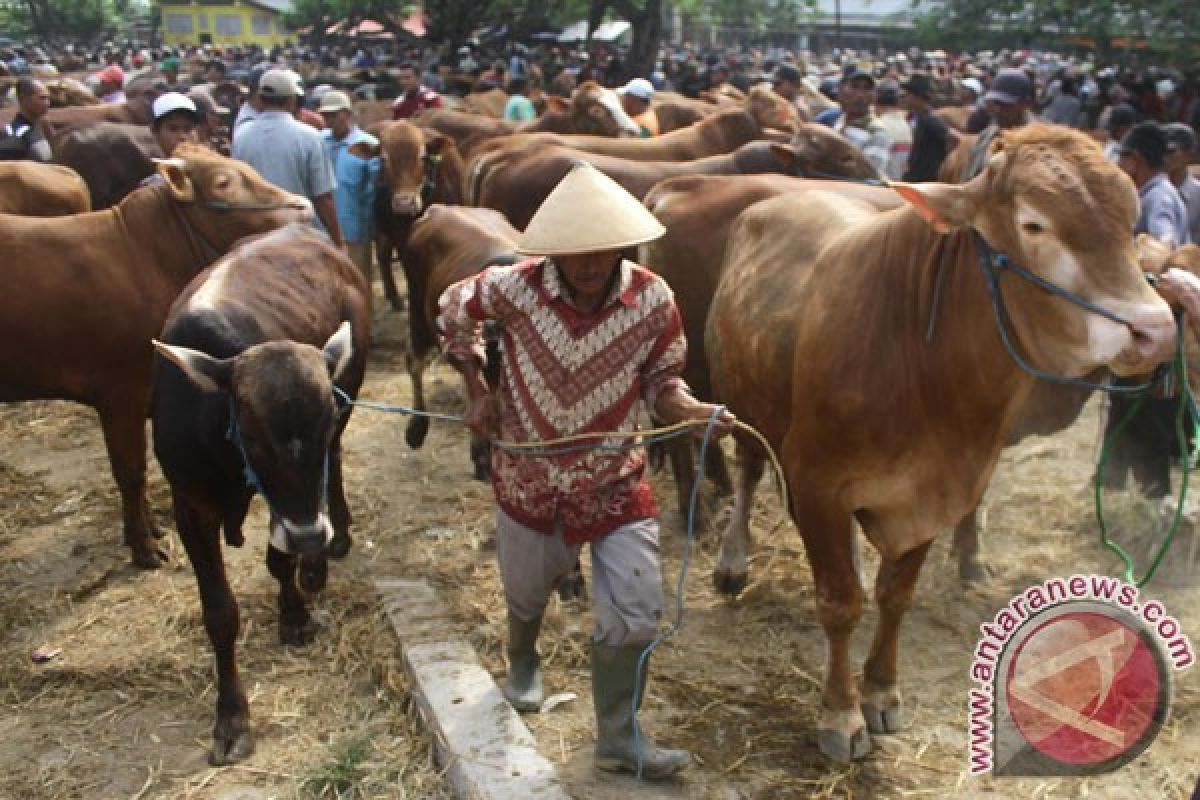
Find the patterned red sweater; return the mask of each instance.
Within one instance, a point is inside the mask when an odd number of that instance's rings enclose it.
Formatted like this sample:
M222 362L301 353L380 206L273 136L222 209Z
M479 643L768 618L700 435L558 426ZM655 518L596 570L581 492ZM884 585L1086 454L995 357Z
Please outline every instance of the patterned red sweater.
M620 265L617 285L597 313L583 314L571 304L556 267L547 259L537 258L509 267L494 267L448 288L440 299L439 325L447 355L455 359L484 359L480 322L490 319L500 322L503 366L497 391L501 407L501 438L512 442L543 441L579 433L636 430L640 398L651 408L664 388L684 385L680 377L686 350L681 321L670 290L656 274L626 260ZM549 535L560 519L567 543L589 542L630 522L656 516L658 511L644 473L645 459L642 449L591 450L545 457L493 449L492 481L499 506L515 521ZM628 444L629 440L610 439L606 445Z

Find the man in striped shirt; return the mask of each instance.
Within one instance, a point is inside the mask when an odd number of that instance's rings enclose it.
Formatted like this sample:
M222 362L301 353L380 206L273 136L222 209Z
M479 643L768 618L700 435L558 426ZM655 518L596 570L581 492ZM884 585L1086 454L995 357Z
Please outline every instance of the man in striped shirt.
M726 434L735 423L731 414L694 399L680 377L686 350L679 313L667 284L651 272L622 258L619 251L661 236L663 227L635 198L590 166L580 165L547 198L522 236L519 251L536 257L509 267L494 267L449 288L442 296L439 323L448 357L466 377L470 402L467 422L478 433L508 442L536 442L578 435L635 431L642 402L668 424L688 420L706 422L716 413L716 431ZM596 766L604 770L638 771L652 780L672 775L689 762L687 751L663 749L635 733L634 694L646 684L636 676L640 656L658 632L663 603L656 503L645 477L645 455L637 448L626 446L613 449L577 448L547 457L494 448L492 477L497 500L497 547L508 610L508 675L504 694L519 711L537 711L543 696L537 638L546 602L557 581L572 570L583 544L591 544L596 624L592 647L593 691L597 720ZM489 388L482 374L481 322L498 321L504 362L497 386ZM629 445L629 440L598 436L586 439L588 445Z

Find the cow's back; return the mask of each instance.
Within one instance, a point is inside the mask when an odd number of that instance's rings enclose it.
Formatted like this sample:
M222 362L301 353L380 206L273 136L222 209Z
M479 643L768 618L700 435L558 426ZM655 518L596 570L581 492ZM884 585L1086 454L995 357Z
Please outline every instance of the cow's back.
M155 170L154 159L164 156L152 132L144 126L107 122L74 129L61 136L57 144L56 161L75 170L82 176L88 187L93 209L103 209L117 204Z
M0 162L0 213L30 216L60 216L85 212L92 209L87 185L78 173L68 167L26 161Z

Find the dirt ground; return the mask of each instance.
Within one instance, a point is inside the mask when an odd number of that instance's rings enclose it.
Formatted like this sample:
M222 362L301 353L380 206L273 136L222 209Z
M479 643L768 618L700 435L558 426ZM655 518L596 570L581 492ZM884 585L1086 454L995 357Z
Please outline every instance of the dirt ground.
M463 429L435 421L424 450L410 451L403 441L404 418L357 411L346 437L347 490L356 519L352 555L334 567L318 610L325 627L314 646L296 651L277 644L275 590L263 564L265 512L256 500L243 549L225 552L244 622L238 653L258 739L256 753L240 766L214 770L205 761L214 711L213 666L191 570L173 533L165 539L171 566L151 573L133 569L119 540L119 508L92 412L65 403L31 403L0 408L0 798L208 798L224 800L306 797L441 798L449 795L431 756L431 742L414 715L397 645L370 586L373 578L424 576L439 588L487 667L502 677L503 606L496 575L489 488L471 480ZM879 737L868 760L846 767L822 759L814 744L824 648L799 537L788 524L767 537L781 514L776 498L764 491L754 515L758 546L748 591L733 603L712 591L715 535L701 531L686 576L684 627L655 657L642 725L664 741L692 749L696 763L678 783L640 788L633 779L595 775L591 767L592 721L586 656L590 621L586 607L552 605L543 640L548 692L574 692L579 698L530 721L544 754L558 765L574 797L612 800L639 797L702 798L1188 798L1200 773L1200 670L1177 675L1172 716L1153 747L1119 773L1091 778L973 779L966 773L966 703L969 661L979 629L1015 592L1052 576L1094 571L1118 574L1116 561L1099 547L1087 483L1098 427L1097 402L1071 430L1007 451L987 496L987 556L996 574L982 590L960 589L946 539L939 541L927 564L902 636L901 677L913 724L899 736ZM403 403L412 395L404 366L401 317L385 313L362 399ZM1200 593L1181 564L1193 537L1187 529L1164 577L1149 588L1200 642ZM663 507L664 578L673 602L687 536L667 478L655 477ZM462 409L454 373L439 365L429 373L429 397L441 411ZM169 526L169 492L154 466L150 502ZM874 616L869 612L856 638L858 658L865 653ZM30 652L45 645L62 651L46 664L33 664Z

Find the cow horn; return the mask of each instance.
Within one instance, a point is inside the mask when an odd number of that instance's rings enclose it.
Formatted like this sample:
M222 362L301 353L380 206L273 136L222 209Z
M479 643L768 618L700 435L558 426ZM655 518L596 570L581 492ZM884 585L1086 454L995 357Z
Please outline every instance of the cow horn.
M180 158L173 157L171 158L153 158L152 161L157 165L165 165L185 171L187 170L187 162Z

